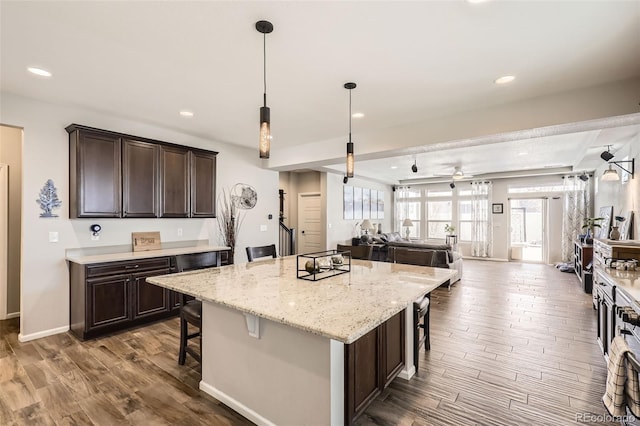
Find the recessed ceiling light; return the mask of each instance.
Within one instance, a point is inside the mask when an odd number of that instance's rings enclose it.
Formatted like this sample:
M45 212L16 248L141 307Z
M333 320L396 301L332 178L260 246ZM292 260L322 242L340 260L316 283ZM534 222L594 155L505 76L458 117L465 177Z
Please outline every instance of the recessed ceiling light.
M494 81L495 84L506 84L511 82L515 80L515 76L511 75L507 75L498 78L495 80Z
M186 110L183 110L179 112L180 115L184 117L189 117L189 118L194 116L194 113L190 111Z
M46 70L40 68L34 67L28 67L27 70L32 74L44 77L51 77L52 75L52 73Z
M477 4L482 3L490 1L491 0L465 0L468 2L466 3Z
M520 156L524 156L528 154L528 152L524 151L520 152L516 155Z
M358 112L354 113L352 115L353 118L363 118L365 116L364 113Z
M393 169L397 169L399 167L397 166L392 166L389 168Z

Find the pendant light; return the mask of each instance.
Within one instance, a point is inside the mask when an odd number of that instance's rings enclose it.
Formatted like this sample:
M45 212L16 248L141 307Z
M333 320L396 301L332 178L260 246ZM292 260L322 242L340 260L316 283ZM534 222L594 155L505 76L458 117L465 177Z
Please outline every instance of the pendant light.
M351 122L352 118L351 107L351 93L352 89L356 88L356 83L350 82L344 84L344 88L349 90L349 140L347 144L346 169L346 177L350 178L354 177L354 145L351 139Z
M273 25L267 21L259 21L255 24L257 31L263 34L263 70L264 84L263 105L260 109L260 131L259 146L260 158L269 158L270 152L270 143L271 139L270 128L270 110L266 102L266 34L273 32Z

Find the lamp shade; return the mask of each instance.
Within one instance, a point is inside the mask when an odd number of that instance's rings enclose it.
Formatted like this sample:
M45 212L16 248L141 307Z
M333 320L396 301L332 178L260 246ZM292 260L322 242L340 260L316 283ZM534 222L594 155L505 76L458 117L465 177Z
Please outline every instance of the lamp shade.
M373 228L372 224L371 224L370 220L366 219L362 222L361 227L361 229L364 230L368 230Z
M407 227L412 227L413 225L412 220L408 218L404 219L402 226Z
M603 173L601 180L604 181L616 181L620 180L620 178L616 170L612 169L610 164L608 169Z

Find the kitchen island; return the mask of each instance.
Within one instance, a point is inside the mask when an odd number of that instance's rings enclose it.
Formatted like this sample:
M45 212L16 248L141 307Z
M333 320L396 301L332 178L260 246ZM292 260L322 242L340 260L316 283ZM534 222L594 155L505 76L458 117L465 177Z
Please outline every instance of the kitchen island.
M413 331L412 302L453 278L454 272L446 269L368 261L352 260L351 272L317 281L296 279L296 256L221 267L149 278L147 282L197 297L203 301L202 336L203 359L201 389L258 424L299 425L338 425L350 423L379 392L374 391L385 385L398 374L408 380L415 372L413 365ZM377 367L388 365L401 354L399 365L379 373ZM359 377L376 371L372 378Z

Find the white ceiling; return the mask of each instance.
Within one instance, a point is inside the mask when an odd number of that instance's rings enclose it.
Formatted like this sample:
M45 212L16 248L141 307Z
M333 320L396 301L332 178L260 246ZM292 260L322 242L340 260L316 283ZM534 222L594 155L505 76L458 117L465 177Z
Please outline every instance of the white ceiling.
M289 147L346 136L348 128L348 93L342 86L348 80L359 84L353 92L353 112L363 111L365 118L353 120L354 131L389 128L452 114L605 83L640 76L640 1L494 1L475 5L462 0L438 1L335 2L215 1L30 2L24 1L0 1L0 90L60 104L78 106L150 123L213 140L251 147L257 147L258 111L262 101L262 36L254 28L255 21L266 19L274 23L275 31L267 36L267 94L272 117L273 145ZM453 171L454 164L469 172L485 173L557 164L577 166L600 152L605 139L597 129L566 136L560 141L555 137L461 147L450 150L399 152L400 157L358 162L358 174L391 183ZM40 66L53 72L53 78L37 78L26 72L26 66ZM507 73L518 76L514 83L496 87L492 80ZM627 127L614 134L638 135L638 127ZM190 109L196 115L188 120L178 115L180 109ZM420 172L414 176L408 169L416 157Z

